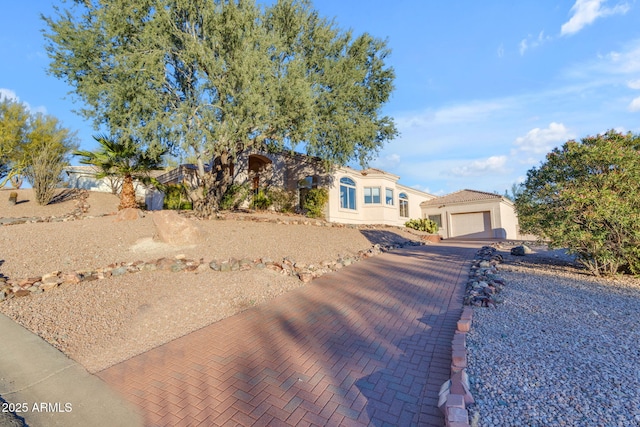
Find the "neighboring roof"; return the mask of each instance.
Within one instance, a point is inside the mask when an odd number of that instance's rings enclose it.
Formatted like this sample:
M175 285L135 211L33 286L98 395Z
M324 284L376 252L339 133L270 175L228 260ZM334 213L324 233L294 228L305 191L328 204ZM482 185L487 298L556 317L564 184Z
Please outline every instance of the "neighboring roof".
M491 200L494 199L500 201L506 200L501 195L493 193L465 189L421 203L422 207L434 206L439 207L439 206L455 204L462 204L472 202Z

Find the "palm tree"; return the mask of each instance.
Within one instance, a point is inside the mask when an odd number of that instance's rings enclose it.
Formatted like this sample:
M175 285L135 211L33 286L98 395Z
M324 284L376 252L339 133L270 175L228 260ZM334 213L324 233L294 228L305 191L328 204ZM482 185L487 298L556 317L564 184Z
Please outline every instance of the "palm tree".
M137 208L133 179L147 179L149 171L160 168L162 157L167 151L154 150L149 148L143 150L136 142L131 139L121 142L114 138L104 135L99 135L93 137L100 145L100 149L96 151L77 150L73 154L81 157L80 163L95 166L100 170L96 174L96 178L115 177L122 180L122 189L120 195L120 201L119 210L127 208Z

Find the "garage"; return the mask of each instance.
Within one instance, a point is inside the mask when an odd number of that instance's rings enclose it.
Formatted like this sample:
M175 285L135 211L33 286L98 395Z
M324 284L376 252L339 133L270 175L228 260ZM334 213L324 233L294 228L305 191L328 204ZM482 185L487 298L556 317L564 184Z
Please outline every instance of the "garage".
M491 223L491 216L490 211L482 211L484 212L460 213L451 215L451 237L480 238L494 238Z

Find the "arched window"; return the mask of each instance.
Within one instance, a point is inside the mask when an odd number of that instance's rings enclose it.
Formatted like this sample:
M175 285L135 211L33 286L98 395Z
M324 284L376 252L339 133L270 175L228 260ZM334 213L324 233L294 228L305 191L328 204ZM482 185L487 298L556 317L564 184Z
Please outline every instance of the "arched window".
M340 180L340 208L345 209L356 210L356 192L355 181L350 178L346 177L342 177Z
M399 203L400 217L409 217L408 197L406 193L400 193L399 196Z

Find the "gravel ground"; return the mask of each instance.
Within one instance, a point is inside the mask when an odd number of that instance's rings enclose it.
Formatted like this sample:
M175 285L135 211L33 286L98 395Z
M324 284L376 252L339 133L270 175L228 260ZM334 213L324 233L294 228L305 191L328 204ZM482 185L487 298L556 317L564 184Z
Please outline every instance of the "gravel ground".
M114 364L303 285L300 280L265 269L222 273L206 270L195 273L147 271L61 287L42 293L0 302L0 311L39 335L92 372L97 372ZM417 238L401 229L360 230L352 228L331 228L312 225L279 224L228 219L224 220L197 221L204 236L203 243L191 246L172 246L158 241L150 212L144 219L116 222L114 216L106 216L67 222L23 224L0 226L0 274L17 279L39 276L50 272L101 268L116 262L148 261L180 254L192 259L221 260L231 258L268 258L279 261L285 257L308 265L352 255L377 243L386 244ZM61 216L74 208L74 201L64 201L66 211L57 204L45 207L33 206L31 212L20 205L10 206L0 200L0 218L24 216L45 216L52 211ZM90 193L90 215L101 215L114 211L119 201L110 194ZM21 190L23 199L31 199L28 190ZM276 217L265 213L263 217Z
M504 254L506 260L501 273L507 284L503 294L505 302L495 309L475 308L472 329L468 336L468 371L476 404L469 408L473 426L640 426L640 321L640 280L632 278L600 279L589 276L565 262L555 252L549 257L543 254L514 257Z

